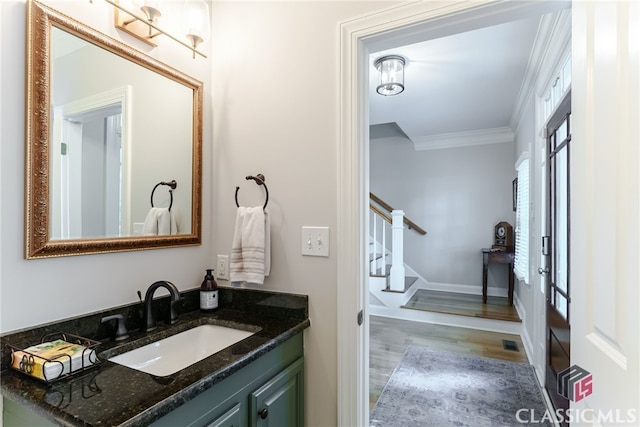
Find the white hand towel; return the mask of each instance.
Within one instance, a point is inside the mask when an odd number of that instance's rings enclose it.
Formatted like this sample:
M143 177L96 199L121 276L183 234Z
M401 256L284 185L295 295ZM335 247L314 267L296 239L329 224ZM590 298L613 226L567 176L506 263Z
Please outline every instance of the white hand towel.
M175 217L168 208L159 208L155 207L150 209L145 219L142 233L144 236L161 235L173 235L178 233Z
M270 270L270 224L268 212L262 207L238 207L230 260L230 281L263 284L265 276L269 276Z

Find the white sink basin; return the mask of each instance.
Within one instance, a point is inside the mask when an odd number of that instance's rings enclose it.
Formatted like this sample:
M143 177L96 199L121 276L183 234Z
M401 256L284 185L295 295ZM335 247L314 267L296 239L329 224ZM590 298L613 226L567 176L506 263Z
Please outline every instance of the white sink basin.
M196 327L158 341L108 359L113 362L157 376L165 376L170 375L226 348L254 334L255 333L231 328L208 324Z

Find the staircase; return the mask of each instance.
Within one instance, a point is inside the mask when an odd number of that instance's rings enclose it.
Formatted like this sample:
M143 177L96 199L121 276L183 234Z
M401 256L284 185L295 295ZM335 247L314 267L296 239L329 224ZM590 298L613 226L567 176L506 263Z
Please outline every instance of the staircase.
M406 270L411 270L404 264L403 255L403 241L404 225L424 235L425 231L406 218L403 211L395 209L371 193L369 259L370 265L369 272L370 304L387 307L399 307L408 301L416 290L419 283L419 278L416 274L408 275ZM387 243L389 236L391 241L391 250Z
M385 287L381 290L385 292L390 292L403 293L407 292L410 288L418 279L418 277L408 276L404 275L404 286L400 289L390 289L390 278L391 264L386 264L384 270L378 269L374 274L370 274L370 278L385 278ZM383 258L380 254L377 258Z
M405 232L417 232L423 235L427 233L405 217L403 212L394 209L371 193L369 243L369 295L368 314L379 316L421 322L454 326L515 334L521 334L523 323L473 317L403 308L419 289L440 290L439 285L429 282L403 262L403 236Z
M522 323L511 320L497 320L493 318L483 318L483 316L462 316L453 314L449 311L424 311L405 307L419 290L444 291L435 284L429 282L414 271L408 265L404 265L407 275L404 279L405 289L399 292L390 290L388 285L391 265L387 264L383 270L369 276L369 295L368 314L374 316L405 320L417 322L455 326L474 329L485 330L517 335L522 333ZM384 256L377 254L375 261L380 262L384 258L390 259L390 253ZM374 262L373 256L369 261Z

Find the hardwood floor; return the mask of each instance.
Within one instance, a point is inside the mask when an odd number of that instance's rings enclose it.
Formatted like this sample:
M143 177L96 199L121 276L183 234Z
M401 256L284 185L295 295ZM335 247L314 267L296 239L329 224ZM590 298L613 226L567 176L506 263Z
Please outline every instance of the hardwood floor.
M459 315L493 319L517 322L521 322L515 307L508 304L508 299L505 297L498 297L488 296L486 304L482 304L482 295L476 295L456 293L419 289L403 307L404 308Z
M394 369L400 361L407 346L412 345L435 348L447 351L470 354L510 361L528 363L521 340L518 335L507 334L441 325L371 316L369 320L370 324L370 383L369 388L371 410ZM515 341L520 351L504 350L502 339Z

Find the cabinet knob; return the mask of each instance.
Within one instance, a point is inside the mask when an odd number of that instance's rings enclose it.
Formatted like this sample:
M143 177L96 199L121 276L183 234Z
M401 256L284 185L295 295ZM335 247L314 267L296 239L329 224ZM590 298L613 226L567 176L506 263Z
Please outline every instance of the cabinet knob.
M266 419L268 416L268 410L269 409L265 408L258 412L261 419Z

